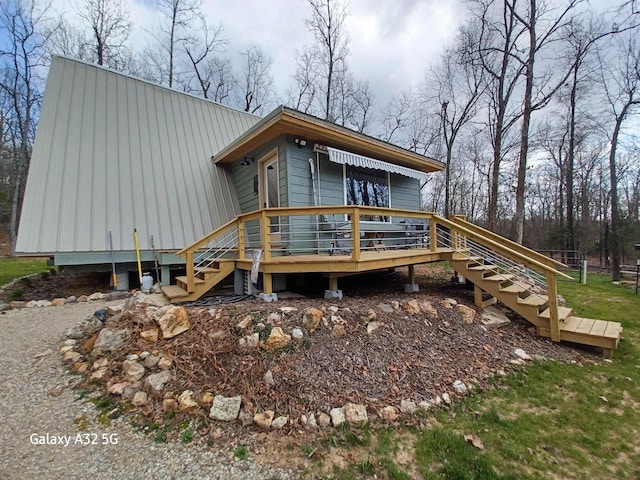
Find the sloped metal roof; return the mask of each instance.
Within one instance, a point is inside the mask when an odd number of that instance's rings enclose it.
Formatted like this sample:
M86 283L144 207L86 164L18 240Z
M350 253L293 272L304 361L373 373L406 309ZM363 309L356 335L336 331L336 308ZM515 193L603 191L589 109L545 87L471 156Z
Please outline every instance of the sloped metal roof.
M237 196L223 169L212 162L210 158L261 119L216 103L137 79L97 66L61 57L53 57L49 73L25 193L16 249L18 254L52 254L66 252L109 252L108 234L112 231L114 251L134 250L133 229L138 229L141 250L151 249L149 240L152 235L157 250L177 250L205 235L234 217L239 211Z

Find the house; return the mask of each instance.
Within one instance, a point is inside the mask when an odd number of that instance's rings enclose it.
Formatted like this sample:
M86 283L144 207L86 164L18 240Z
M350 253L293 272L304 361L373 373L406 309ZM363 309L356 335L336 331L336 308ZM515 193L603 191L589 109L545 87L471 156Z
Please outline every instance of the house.
M61 57L52 58L26 189L16 248L18 255L49 256L53 264L69 270L110 270L114 264L118 288L128 288L128 272L158 266L163 292L172 301L195 300L233 273L237 292L258 293L266 300L277 300L277 294L310 273L324 274L327 298L341 298L339 283L343 277L369 271L406 267L408 272L407 292L415 292L414 265L446 259L475 285L475 302L479 307L499 300L529 320L542 336L600 346L609 352L618 345L621 324L573 317L571 309L557 305L556 282L559 263L455 216L447 219L420 209L420 186L429 173L443 169L442 162L282 106L262 118L100 67Z

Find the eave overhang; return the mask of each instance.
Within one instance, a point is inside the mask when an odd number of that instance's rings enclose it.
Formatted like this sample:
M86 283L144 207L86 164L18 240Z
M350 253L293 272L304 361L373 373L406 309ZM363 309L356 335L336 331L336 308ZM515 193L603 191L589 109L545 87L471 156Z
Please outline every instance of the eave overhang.
M272 112L237 139L213 157L215 164L229 164L241 159L277 137L284 135L289 135L305 139L309 145L316 143L333 147L366 156L427 173L439 171L445 167L443 163L433 159L332 123L285 107L279 107Z

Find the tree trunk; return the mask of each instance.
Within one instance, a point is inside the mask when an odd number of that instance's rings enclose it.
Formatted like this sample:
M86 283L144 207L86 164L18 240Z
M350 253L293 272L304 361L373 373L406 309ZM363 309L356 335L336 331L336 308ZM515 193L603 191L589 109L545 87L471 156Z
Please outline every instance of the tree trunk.
M619 281L621 278L621 271L620 267L621 261L621 248L620 229L619 206L616 158L616 151L620 129L629 105L625 105L621 114L617 117L611 141L611 145L609 157L609 167L611 194L611 226L609 236L609 249L611 257L612 281Z
M524 231L526 176L528 149L530 123L532 111L532 97L534 74L534 67L536 43L536 27L535 23L536 5L536 0L530 0L530 15L528 28L529 38L529 50L526 69L526 75L520 145L516 192L515 227L515 241L518 243L523 243Z

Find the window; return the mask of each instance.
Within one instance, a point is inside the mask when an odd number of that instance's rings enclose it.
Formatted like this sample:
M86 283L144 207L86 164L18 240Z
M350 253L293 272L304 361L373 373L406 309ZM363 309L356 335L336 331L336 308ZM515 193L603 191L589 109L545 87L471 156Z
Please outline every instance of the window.
M345 196L347 205L357 205L377 207L390 207L389 182L389 174L386 172L347 165L345 165ZM389 221L389 217L385 216L371 215L365 215L360 220L369 221Z

